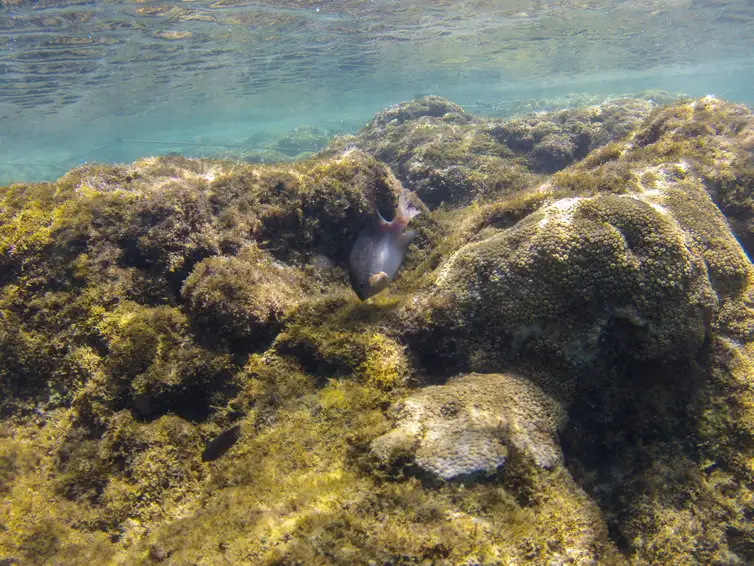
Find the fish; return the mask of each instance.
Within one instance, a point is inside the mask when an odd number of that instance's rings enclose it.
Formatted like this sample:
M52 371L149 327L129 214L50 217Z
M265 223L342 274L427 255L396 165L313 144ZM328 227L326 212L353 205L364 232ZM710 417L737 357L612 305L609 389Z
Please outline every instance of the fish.
M408 247L415 235L415 231L405 231L410 220L422 212L408 201L408 191L404 190L400 195L396 212L392 221L388 222L378 212L362 230L355 242L350 255L349 272L352 288L362 301L375 295L387 288L393 280L403 261Z
M240 437L241 433L241 426L237 425L222 432L207 443L205 449L202 454L202 462L208 462L213 461L224 455L237 441Z

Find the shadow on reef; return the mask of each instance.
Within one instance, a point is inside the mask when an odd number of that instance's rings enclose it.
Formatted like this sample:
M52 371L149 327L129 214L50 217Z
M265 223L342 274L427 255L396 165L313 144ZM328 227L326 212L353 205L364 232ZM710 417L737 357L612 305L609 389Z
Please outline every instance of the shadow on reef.
M629 499L641 497L658 498L657 490L672 492L671 482L684 483L684 478L698 461L700 454L694 432L699 423L693 405L708 376L693 359L670 363L664 362L647 363L616 359L611 369L598 381L581 389L569 411L568 424L560 436L566 465L577 483L595 500L602 510L612 539L624 553L632 553L634 534L627 526L630 518ZM676 504L682 506L687 495L678 492Z
M0 191L0 554L22 563L117 564L508 564L744 564L754 559L754 270L731 230L745 247L752 218L747 154L754 142L754 122L748 109L710 98L659 107L645 101L625 101L504 121L471 116L446 100L430 97L384 110L356 137L341 139L309 162L260 165L172 157L141 160L129 166L82 167L47 185L13 184ZM351 244L375 210L393 211L402 185L381 158L432 208L415 219L417 234L398 279L384 292L363 303L353 295L345 268ZM222 456L201 459L209 441L229 429L241 432Z

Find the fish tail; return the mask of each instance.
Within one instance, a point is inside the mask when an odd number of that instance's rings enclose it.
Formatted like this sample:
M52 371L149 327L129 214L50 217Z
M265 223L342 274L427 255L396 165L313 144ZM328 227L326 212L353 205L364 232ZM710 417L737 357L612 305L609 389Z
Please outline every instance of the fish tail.
M397 215L403 217L407 222L422 212L419 209L409 202L409 191L404 189L401 193L399 197Z

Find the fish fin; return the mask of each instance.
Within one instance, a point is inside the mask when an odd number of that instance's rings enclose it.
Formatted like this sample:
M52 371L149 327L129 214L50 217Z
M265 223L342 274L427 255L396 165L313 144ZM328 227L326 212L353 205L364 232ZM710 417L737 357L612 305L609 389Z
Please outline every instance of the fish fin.
M389 279L388 276L383 270L378 273L374 274L369 277L369 282L370 286L374 287L383 282Z
M361 235L376 235L380 234L390 226L390 222L386 221L379 212L380 211L375 211L375 213L372 217L371 220L366 223L362 231Z
M399 197L397 215L404 217L408 223L411 219L421 213L421 210L409 202L409 198L410 192L404 189L401 193Z
M416 231L411 230L405 232L400 235L399 240L400 244L404 249L408 247L413 240L416 235Z

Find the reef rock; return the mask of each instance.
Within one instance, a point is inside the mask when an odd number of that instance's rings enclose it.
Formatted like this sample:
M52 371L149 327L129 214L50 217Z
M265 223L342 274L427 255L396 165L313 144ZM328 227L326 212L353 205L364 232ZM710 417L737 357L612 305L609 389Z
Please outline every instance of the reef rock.
M181 293L204 331L213 336L226 336L238 339L257 339L272 332L280 326L284 314L303 300L307 281L301 277L300 271L275 261L254 246L247 246L235 256L219 256L205 259L196 266L183 285Z
M25 564L409 564L747 564L754 558L754 268L746 252L752 246L751 163L753 120L749 109L709 97L658 108L636 101L507 120L480 118L443 99L430 98L386 109L358 136L341 139L312 160L272 166L167 157L141 160L131 165L81 167L54 182L0 187L0 556ZM345 265L355 237L376 210L392 211L403 186L390 169L434 206L416 219L417 237L396 280L386 292L362 303L348 287ZM245 431L224 457L202 462L206 440L236 425ZM464 481L424 481L427 475Z
M382 460L386 462L411 455L420 468L443 479L480 473L492 473L505 463L511 452L530 458L540 467L549 468L561 461L562 457L556 438L557 430L565 423L565 412L560 404L527 379L513 374L470 374L453 379L444 385L426 387L390 408L390 414L397 424L394 430L374 440L371 451Z
M666 357L699 349L717 299L710 274L717 285L741 285L747 273L747 260L733 238L721 230L716 239L717 251L693 245L700 233L724 226L725 221L702 188L690 182L682 188L668 184L653 194L605 195L559 199L508 229L495 231L457 250L440 269L436 284L439 292L446 294L457 324L487 335L507 335L516 346L534 340L542 341L575 364L586 363L610 346L636 358ZM666 202L673 197L693 201L698 216L694 219L682 206L674 209ZM715 257L706 263L705 254Z
M505 118L511 118L537 112L556 112L568 109L581 109L591 106L598 106L604 103L627 99L648 101L658 105L666 105L690 98L689 95L661 90L647 90L638 92L607 95L609 96L584 93L571 93L564 96L552 98L518 99L520 98L490 103L477 102L473 107L478 114L488 114Z
M690 165L715 203L727 218L733 231L751 257L754 252L754 201L751 196L754 189L754 117L747 107L728 103L712 96L701 99L671 106L657 112L636 131L625 151L627 159L646 159L647 155L656 154L655 161L667 161L673 157L681 158Z
M460 107L440 97L431 96L393 106L380 113L364 128L354 136L345 136L332 143L329 151L340 151L349 146L356 146L388 164L402 182L411 187L431 209L442 203L468 203L477 198L504 195L536 183L538 174L555 172L586 156L591 151L609 142L623 138L644 120L656 105L650 101L633 99L610 101L598 106L546 113L531 114L516 119L484 118L468 114Z
M433 290L426 296L430 317L442 321L444 331L454 327L473 344L479 344L477 358L493 359L501 344L510 344L514 350L548 352L576 367L622 356L644 360L692 356L703 344L716 315L747 287L752 265L731 231L726 216L716 204L710 179L743 172L706 160L697 145L682 141L672 145L677 135L673 129L639 150L636 138L595 151L584 161L557 174L548 181L509 201L504 198L480 210L475 220L457 231L467 243L457 247L437 269ZM733 146L727 134L710 135L704 147ZM680 106L714 121L699 103ZM483 359L473 370L487 368ZM740 135L745 138L745 129L739 125Z

